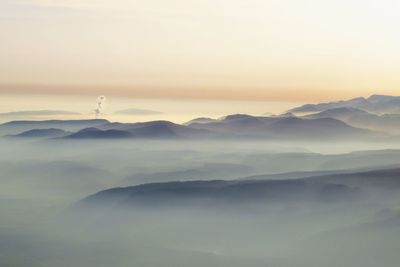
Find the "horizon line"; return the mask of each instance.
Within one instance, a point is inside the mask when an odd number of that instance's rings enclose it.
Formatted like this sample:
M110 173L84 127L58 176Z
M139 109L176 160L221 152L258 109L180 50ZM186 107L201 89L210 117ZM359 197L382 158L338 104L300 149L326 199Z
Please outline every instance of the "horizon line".
M396 96L388 92L378 92L381 90L372 90L362 93L357 90L329 90L335 92L335 94L330 93L328 98L325 90L312 88L267 88L255 87L249 88L226 86L190 86L186 87L180 86L150 86L146 85L142 86L138 85L103 85L87 84L77 85L71 84L67 85L55 84L40 84L0 84L0 92L9 95L36 95L41 94L47 96L70 96L79 95L90 96L105 95L117 97L126 97L140 99L179 100L212 101L232 101L265 102L289 102L300 103L308 102L319 103L352 99L360 97L367 98L374 95Z

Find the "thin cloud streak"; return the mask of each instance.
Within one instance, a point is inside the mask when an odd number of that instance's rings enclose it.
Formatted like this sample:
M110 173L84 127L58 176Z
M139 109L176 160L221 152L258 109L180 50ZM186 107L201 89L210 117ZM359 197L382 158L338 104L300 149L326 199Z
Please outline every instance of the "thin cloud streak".
M326 90L316 89L292 88L227 88L213 88L209 87L187 88L132 86L105 86L87 85L77 86L55 85L0 85L0 91L5 94L30 94L57 95L91 95L100 93L118 97L126 97L136 99L193 100L231 101L288 101L293 102L316 101L323 101L356 97L361 96L359 91L352 91L336 90L329 94L329 99L326 94ZM361 95L368 96L379 92L371 90L370 92L363 91Z
M99 1L92 1L64 0L24 0L16 1L15 4L42 7L53 7L58 8L79 9L94 9L102 7L104 5L99 5Z

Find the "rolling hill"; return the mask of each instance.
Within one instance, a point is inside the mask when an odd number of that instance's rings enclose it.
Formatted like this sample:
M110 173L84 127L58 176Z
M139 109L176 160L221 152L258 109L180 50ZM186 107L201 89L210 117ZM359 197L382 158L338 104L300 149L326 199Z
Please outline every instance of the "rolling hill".
M110 123L106 120L102 119L94 119L92 120L37 120L11 121L0 125L0 135L13 135L21 133L27 131L35 129L44 129L55 128L67 131L77 131L85 128L92 127L96 127Z
M379 195L383 198L397 196L400 190L400 168L350 173L338 173L297 179L277 180L234 180L228 181L222 180L197 181L152 183L129 187L108 189L88 197L81 201L79 205L96 207L104 205L124 208L140 206L147 207L189 207L193 205L200 207L259 205L290 203L315 203L322 204L353 201L362 201L363 196Z
M50 138L63 137L68 135L72 133L59 129L54 128L50 128L48 129L34 129L30 130L14 135L8 135L8 137L31 138Z

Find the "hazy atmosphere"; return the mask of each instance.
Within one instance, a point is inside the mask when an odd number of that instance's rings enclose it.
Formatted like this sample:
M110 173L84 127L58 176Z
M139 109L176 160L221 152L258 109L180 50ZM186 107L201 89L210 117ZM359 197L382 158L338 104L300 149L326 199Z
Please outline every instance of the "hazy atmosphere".
M98 0L3 0L0 4L1 33L0 93L64 94L95 95L101 94L143 98L229 99L242 100L318 101L363 96L375 93L396 94L400 84L398 76L400 35L398 31L400 4L392 0L369 1L353 0L330 1L326 0L270 0L266 1L256 0L210 0L138 1L118 0L114 1Z
M108 1L103 0L1 0L0 8L0 266L11 267L175 267L180 266L191 267L398 267L400 263L400 80L398 73L400 61L399 3L395 1L239 0Z

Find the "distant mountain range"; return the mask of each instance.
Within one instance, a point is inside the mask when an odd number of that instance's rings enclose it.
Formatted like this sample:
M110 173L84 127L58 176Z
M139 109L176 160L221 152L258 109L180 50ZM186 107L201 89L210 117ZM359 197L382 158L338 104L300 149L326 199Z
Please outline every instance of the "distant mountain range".
M107 139L112 138L110 139L123 138L128 138L132 137L132 136L131 132L112 129L108 130L101 130L97 128L92 127L90 128L86 128L67 136L65 136L65 138L76 139Z
M52 138L59 137L63 137L71 134L71 132L66 131L59 129L54 128L50 128L48 129L34 129L23 132L18 134L12 135L8 135L8 137L12 137L29 138L43 138L54 137Z
M98 127L103 130L108 130L112 129L124 131L131 133L133 137L142 138L189 138L208 137L212 136L212 132L205 130L197 129L187 126L174 123L167 121L149 121L151 122L135 123L111 123Z
M0 135L12 135L19 134L25 131L36 129L45 129L54 128L63 130L68 131L76 131L80 130L84 128L92 127L96 127L110 123L106 120L102 119L95 119L91 120L33 120L11 121L0 125Z
M304 116L303 118L315 119L328 118L332 118L340 120L347 120L354 116L359 116L372 115L372 114L362 110L354 108L348 107L342 107L338 108L335 108L329 109L316 113Z
M373 95L367 98L360 97L348 100L344 100L335 102L322 103L318 104L308 104L298 107L294 108L288 111L296 114L309 113L314 113L324 111L329 109L344 108L351 108L360 109L372 113L380 115L383 114L400 114L400 96Z
M367 112L363 110L347 107L338 108L330 109L308 115L303 116L302 118L312 119L333 118L344 122L352 126L361 128L368 129L375 131L383 131L395 134L400 134L400 114L387 114L379 115Z
M400 96L371 95L373 96L366 98L361 97L348 100L315 104L308 104L288 110L288 112L301 117L301 118L312 119L333 118L344 122L354 127L372 130L373 131L385 132L396 135L400 134Z
M309 119L292 117L258 117L247 115L237 114L239 115L231 115L219 120L208 122L203 121L200 123L196 121L185 125L176 124L168 121L153 121L141 123L112 123L106 120L73 120L63 121L59 120L47 121L14 121L0 125L0 134L5 135L11 135L23 137L50 137L57 130L60 136L65 136L66 139L97 139L104 138L108 139L129 138L149 138L158 139L173 138L177 139L184 138L194 139L199 138L205 139L214 138L235 138L295 140L342 140L365 139L374 139L384 137L384 135L368 130L357 128L349 125L339 120L328 118ZM62 131L74 132L69 135L62 134Z
M194 122L187 125L193 128L209 130L209 131L251 138L293 139L296 140L318 139L322 140L327 139L342 139L367 138L378 137L379 134L366 130L350 126L342 121L331 118L309 119L293 117L258 117L242 114L231 115L217 121L208 122Z
M359 98L343 101L315 104L309 104L292 109L282 115L260 116L254 116L246 114L232 114L219 119L205 118L197 118L183 124L178 124L167 121L153 121L138 123L128 123L110 122L106 120L56 120L34 121L13 121L0 125L0 135L19 135L27 137L52 137L51 131L45 129L52 129L54 136L54 128L59 130L59 136L68 139L90 139L147 138L158 139L173 138L177 139L210 138L226 138L288 140L381 140L387 138L394 140L400 139L395 135L400 135L400 97L374 95L368 98ZM121 114L127 114L133 112L148 112L147 110L123 110ZM60 131L73 132L65 137ZM34 129L34 132L23 133Z

